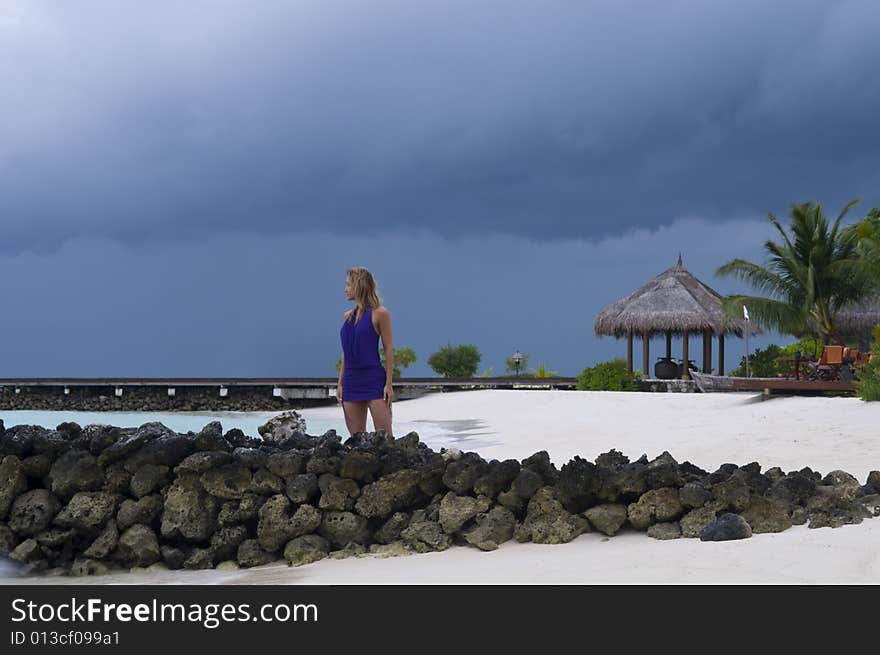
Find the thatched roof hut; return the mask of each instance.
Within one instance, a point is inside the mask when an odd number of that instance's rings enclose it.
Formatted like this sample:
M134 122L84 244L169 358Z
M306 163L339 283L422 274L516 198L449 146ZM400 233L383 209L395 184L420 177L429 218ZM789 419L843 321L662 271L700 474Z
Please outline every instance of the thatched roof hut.
M716 335L719 340L719 373L723 374L724 334L742 336L748 324L751 334L759 333L758 329L743 320L725 321L722 308L722 296L684 269L680 254L676 265L658 275L646 284L624 298L605 307L595 319L594 330L597 336L628 337L628 369L632 371L632 344L633 334L643 339L645 375L648 375L649 365L648 344L652 334L665 332L667 339L666 358L671 358L671 340L673 334L683 336L683 360L688 358L689 335L694 333L703 334L704 371L711 372L711 338Z
M858 342L861 348L866 349L872 340L872 331L880 322L880 297L875 297L854 305L843 308L837 314L835 318L839 334L845 340Z

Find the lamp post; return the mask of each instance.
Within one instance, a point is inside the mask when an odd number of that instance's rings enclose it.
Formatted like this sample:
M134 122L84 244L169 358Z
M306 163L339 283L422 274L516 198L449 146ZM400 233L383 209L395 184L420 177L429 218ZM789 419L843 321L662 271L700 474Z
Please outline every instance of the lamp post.
M750 328L750 319L748 311L745 305L743 305L743 311L745 322L745 341L746 355L745 360L746 374L746 378L751 377L749 367L749 349L748 340Z
M519 374L519 368L522 357L520 351L516 350L512 357L515 366L516 376L520 375Z

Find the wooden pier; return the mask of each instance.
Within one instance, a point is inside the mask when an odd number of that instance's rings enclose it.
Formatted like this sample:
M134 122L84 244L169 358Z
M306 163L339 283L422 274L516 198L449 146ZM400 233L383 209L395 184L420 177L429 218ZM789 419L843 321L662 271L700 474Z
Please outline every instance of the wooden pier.
M112 388L116 396L120 397L131 388L164 387L168 390L168 395L173 396L178 388L195 387L216 388L219 396L225 396L228 388L255 387L271 388L273 395L288 398L322 398L335 397L338 377L290 378L237 378L233 377L185 378L106 377L90 378L59 377L55 378L0 378L0 388L14 388L18 393L31 388L56 388L63 394L75 388ZM484 389L575 389L578 378L570 377L536 378L521 376L504 377L442 378L438 377L422 378L411 377L395 379L392 385L397 389L445 390Z

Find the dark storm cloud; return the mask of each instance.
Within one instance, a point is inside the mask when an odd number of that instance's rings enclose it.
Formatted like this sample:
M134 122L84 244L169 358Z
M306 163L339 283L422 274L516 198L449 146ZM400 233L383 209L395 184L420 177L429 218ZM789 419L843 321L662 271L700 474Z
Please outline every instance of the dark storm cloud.
M7 335L0 343L3 377L104 376L188 377L193 376L332 376L340 353L339 331L343 312L351 306L343 296L345 268L362 264L374 271L383 301L392 313L394 347L412 347L418 358L406 375L435 375L426 363L429 355L447 343L474 343L483 355L478 372L504 373L504 360L517 349L530 354L529 368L542 364L562 375L576 375L595 362L625 356L625 342L593 336L593 321L603 306L624 296L670 266L681 250L688 270L723 294L741 289L735 282L712 278L717 265L734 257L755 258L772 229L767 221L740 219L735 224L689 219L654 230L640 229L592 243L576 240L537 243L514 235L470 236L447 242L429 234L368 236L220 234L196 242L159 243L137 248L102 239L74 239L53 253L0 254L0 278L11 282L4 291L3 312ZM727 347L728 370L743 355L743 341L730 338ZM652 362L665 346L662 336L652 344ZM751 342L752 348L765 346L771 334ZM691 344L692 356L700 351L696 337ZM681 340L675 340L674 354L680 356Z
M71 236L100 236L137 242L191 238L232 229L269 234L309 231L352 233L429 229L449 237L503 232L539 240L596 237L634 226L657 226L689 214L720 218L784 210L787 203L816 197L835 210L852 196L863 195L868 206L880 202L880 134L874 117L880 102L875 39L880 22L880 4L867 1L607 2L212 2L166 3L119 2L55 3L16 0L0 7L0 206L6 250L53 248Z

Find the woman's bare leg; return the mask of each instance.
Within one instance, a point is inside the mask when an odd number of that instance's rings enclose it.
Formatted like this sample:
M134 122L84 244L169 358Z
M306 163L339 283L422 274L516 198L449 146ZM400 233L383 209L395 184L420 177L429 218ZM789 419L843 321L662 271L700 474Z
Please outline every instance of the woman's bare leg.
M351 436L358 432L365 432L367 419L368 401L343 401L343 407L347 427Z
M389 436L393 436L392 429L392 420L391 411L384 399L375 399L368 401L370 413L373 421L374 430L384 430Z

